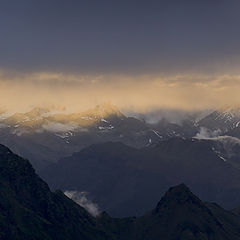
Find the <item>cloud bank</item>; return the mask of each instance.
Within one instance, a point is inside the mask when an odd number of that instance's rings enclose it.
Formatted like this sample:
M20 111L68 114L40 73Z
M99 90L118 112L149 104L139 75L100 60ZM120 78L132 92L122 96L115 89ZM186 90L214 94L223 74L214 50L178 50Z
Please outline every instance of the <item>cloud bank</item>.
M57 106L64 106L70 111L76 111L83 110L101 103L109 101L121 108L121 109L143 113L152 111L158 109L178 109L187 111L208 109L221 107L226 105L230 106L239 104L240 100L240 75L225 74L221 75L181 74L177 75L109 75L100 74L90 75L82 75L78 73L44 72L32 72L22 73L7 71L0 71L0 107L14 111L26 110L35 106L53 104Z

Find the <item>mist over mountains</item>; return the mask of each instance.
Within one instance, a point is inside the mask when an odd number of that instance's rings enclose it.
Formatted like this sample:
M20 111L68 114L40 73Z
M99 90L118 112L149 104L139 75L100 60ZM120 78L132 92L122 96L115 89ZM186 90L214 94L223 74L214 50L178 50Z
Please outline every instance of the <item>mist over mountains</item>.
M109 103L105 103L92 109L77 113L68 113L62 108L58 109L46 108L35 108L28 112L24 113L15 113L11 115L3 113L0 119L0 142L10 147L17 153L31 160L32 164L38 169L43 168L51 162L57 162L61 157L68 156L92 144L110 141L121 142L137 148L146 147L164 140L174 137L179 137L190 138L195 137L202 138L201 134L205 131L205 137L227 136L239 137L239 127L240 118L238 109L228 109L224 111L219 111L192 113L187 114L183 112L163 111L141 115L131 114L125 115L115 106Z
M75 0L43 0L39 1L23 0L0 0L0 7L0 165L0 240L240 240L240 52L239 43L240 1L232 0L228 1L154 0L143 1Z
M50 185L52 189L60 189L69 192L87 193L88 200L98 205L99 209L106 210L114 216L121 216L140 215L152 208L156 202L169 187L183 182L187 183L203 200L216 202L229 209L238 206L240 199L239 171L240 167L240 116L238 108L227 108L222 110L188 113L158 112L147 115L130 116L123 113L114 105L107 103L79 113L69 113L62 109L35 108L26 113L17 113L10 115L3 114L0 121L0 142L9 147L18 154L30 160L37 171ZM157 193L153 186L159 187ZM148 198L144 197L147 192Z
M12 148L16 152L25 157L30 159L35 167L42 168L50 162L54 162L58 161L60 157L71 155L73 152L78 151L85 147L95 143L110 141L119 141L135 147L144 147L172 136L189 134L188 131L196 131L193 126L192 119L184 121L183 125L187 125L191 124L190 130L183 127L175 123L172 123L163 118L159 121L153 124L149 123L145 120L127 116L120 112L114 105L107 103L86 111L78 113L67 113L64 111L51 111L51 109L39 108L35 108L26 113L17 113L10 115L3 114L0 122L1 126L0 131L1 133L0 142ZM24 147L28 145L28 150ZM195 132L190 134L195 135Z

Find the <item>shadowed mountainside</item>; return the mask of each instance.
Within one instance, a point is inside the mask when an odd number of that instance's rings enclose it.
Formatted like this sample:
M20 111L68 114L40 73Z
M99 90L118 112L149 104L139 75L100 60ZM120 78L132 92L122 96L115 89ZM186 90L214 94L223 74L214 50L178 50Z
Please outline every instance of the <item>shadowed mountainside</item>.
M99 204L101 208L107 211L114 216L122 216L141 215L146 211L154 207L154 205L162 196L168 187L184 182L201 198L207 201L213 201L218 203L229 209L237 206L240 202L240 170L233 166L230 161L225 161L217 150L216 142L212 141L193 139L173 138L151 147L140 149L136 149L125 145L121 143L106 143L93 145L67 158L62 159L56 164L49 166L41 175L50 185L54 189L85 191L90 193L93 201Z
M52 240L67 239L72 240L78 239L85 240L89 239L122 240L131 240L136 239L141 240L155 240L159 239L172 240L203 240L207 239L212 240L234 240L240 239L240 218L236 209L236 214L224 210L216 204L204 203L199 199L183 184L177 186L169 189L161 200L153 210L139 218L133 217L119 219L111 217L105 212L96 218L91 216L81 207L65 196L62 192L58 191L54 193L50 191L46 183L37 176L28 161L14 154L7 148L0 144L0 235L0 239L17 240L34 240L47 239Z

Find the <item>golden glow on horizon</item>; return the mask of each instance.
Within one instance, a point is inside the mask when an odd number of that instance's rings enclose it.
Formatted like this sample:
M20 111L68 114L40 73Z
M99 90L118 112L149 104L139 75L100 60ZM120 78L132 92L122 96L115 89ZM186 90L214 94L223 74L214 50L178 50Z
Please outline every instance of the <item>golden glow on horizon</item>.
M239 105L240 101L240 75L233 75L229 74L221 75L192 75L188 74L174 75L143 75L139 76L101 75L83 75L48 72L26 73L12 73L0 71L0 94L1 106L12 111L24 111L35 106L46 105L52 104L58 106L65 106L70 111L81 111L107 101L109 101L123 109L141 112L151 111L158 108L164 108L190 110L197 110L220 107L226 105Z

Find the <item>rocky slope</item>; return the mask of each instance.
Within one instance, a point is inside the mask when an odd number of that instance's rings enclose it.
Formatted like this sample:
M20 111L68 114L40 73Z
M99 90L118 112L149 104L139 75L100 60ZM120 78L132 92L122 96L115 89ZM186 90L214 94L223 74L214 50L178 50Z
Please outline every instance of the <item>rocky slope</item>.
M63 239L76 240L100 239L109 240L155 240L159 239L172 240L209 240L234 240L240 239L240 218L237 210L236 213L226 211L216 204L204 203L198 198L183 184L177 186L169 189L154 209L141 217L118 218L112 218L105 212L95 218L91 216L81 207L65 196L62 192L58 191L54 193L50 191L46 183L37 176L28 161L14 154L7 148L0 144L0 239L17 240L38 240L42 239L55 240ZM155 191L159 191L156 187Z
M84 209L69 199L60 191L53 193L49 190L48 185L38 177L29 162L12 153L8 148L0 145L0 239L16 240L21 239L27 240L34 239L106 239L106 234L97 228L95 219L88 214Z
M141 215L147 210L153 208L155 203L170 186L183 182L189 185L202 199L216 202L228 208L236 207L240 202L240 170L233 165L231 161L224 158L218 150L221 146L217 146L215 141L192 139L172 138L150 147L141 149L132 148L121 143L114 143L110 142L91 146L81 151L61 160L56 164L51 165L40 174L50 185L54 189L59 188L65 190L76 190L89 192L92 199L111 214L115 216Z

